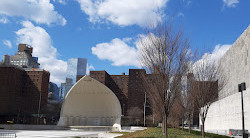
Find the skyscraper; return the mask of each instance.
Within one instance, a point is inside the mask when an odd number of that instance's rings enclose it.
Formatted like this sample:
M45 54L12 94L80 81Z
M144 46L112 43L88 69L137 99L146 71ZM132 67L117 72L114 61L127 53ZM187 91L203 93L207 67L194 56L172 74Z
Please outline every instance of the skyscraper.
M65 83L62 83L61 88L62 92L61 90L61 93L63 100L64 98L67 94L68 92L71 88L79 79L85 75L86 75L87 59L83 58L71 58L73 59L69 59L67 63L67 68L66 79Z

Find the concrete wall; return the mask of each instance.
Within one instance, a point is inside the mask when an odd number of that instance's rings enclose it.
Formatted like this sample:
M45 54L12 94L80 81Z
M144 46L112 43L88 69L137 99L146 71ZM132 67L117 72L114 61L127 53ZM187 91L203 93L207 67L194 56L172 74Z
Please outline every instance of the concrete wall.
M241 93L236 93L232 95L231 95L216 102L215 102L210 106L205 123L205 130L208 131L213 132L211 131L225 132L225 131L229 134L228 130L231 129L242 129L242 121L241 102ZM243 92L244 100L244 106L245 124L245 128L246 130L250 130L250 90L248 90Z
M227 82L225 87L219 92L219 99L221 99L238 92L238 84L243 83L241 82L246 82L247 88L250 88L250 50L250 25L235 42L232 46L225 54L221 59L220 61L224 74L227 78ZM220 79L219 82L220 84Z
M213 132L218 133L229 133L228 130L231 129L242 129L241 99L241 95L238 91L238 84L243 83L241 82L246 82L247 91L244 91L245 121L245 126L246 130L250 130L250 71L250 25L235 42L229 50L225 54L220 61L223 71L227 78L226 84L223 88L219 93L219 101L213 103L209 109L205 123L205 131ZM220 84L220 79L219 82Z
M119 101L115 94L107 87L101 83L88 76L86 76L81 79L71 88L69 92L66 96L62 108L60 118L58 125L61 126L111 126L116 127L117 124L120 128L121 112L121 106Z
M57 125L30 125L26 124L28 125L22 124L0 124L0 128L2 129L9 130L49 130L60 129L64 129L66 128L55 126Z

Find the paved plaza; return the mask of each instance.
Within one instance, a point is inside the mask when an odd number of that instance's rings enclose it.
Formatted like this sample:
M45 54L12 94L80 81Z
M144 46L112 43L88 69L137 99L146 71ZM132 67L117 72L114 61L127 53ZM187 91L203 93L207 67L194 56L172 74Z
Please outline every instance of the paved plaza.
M112 138L123 135L122 134L108 133L111 131L86 131L79 129L73 129L71 130L0 130L0 133L16 133L17 138L65 138L84 137L97 137L108 138ZM135 131L147 129L146 127L123 127L121 131L122 132L135 132ZM1 138L1 135L0 137Z
M2 131L0 131L0 133L5 132L12 132L16 133L17 138L65 138L82 137L98 137L109 138L113 138L121 135L123 134L116 134L110 133L106 131L90 131L72 130L6 130Z

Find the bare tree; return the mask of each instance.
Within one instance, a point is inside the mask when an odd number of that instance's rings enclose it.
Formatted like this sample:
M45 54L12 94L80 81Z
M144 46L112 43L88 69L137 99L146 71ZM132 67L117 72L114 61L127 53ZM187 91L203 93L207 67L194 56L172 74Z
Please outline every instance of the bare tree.
M182 129L184 129L184 124L185 116L184 118L185 112L185 110L184 109L181 100L182 102L182 97L180 96L178 96L173 105L173 106L170 111L168 121L170 125L176 128L179 127L180 122L182 125Z
M147 36L142 36L139 45L139 49L140 61L147 71L147 72L151 74L150 79L144 79L148 83L144 83L147 94L153 106L153 110L158 113L162 117L163 127L163 132L165 137L167 137L167 127L168 123L167 121L170 111L171 107L172 107L176 97L177 97L177 93L181 91L181 79L184 74L186 74L191 56L191 54L189 51L189 40L183 38L183 34L181 30L175 31L172 24L165 23L160 25L155 29L148 31Z
M136 125L138 125L139 121L142 121L140 119L143 112L143 110L142 110L138 107L131 107L128 111L128 115L133 117L133 122L136 121Z
M193 72L194 76L194 78L192 84L192 96L196 105L200 110L200 111L199 115L202 123L202 136L205 137L205 122L209 108L212 103L217 100L218 96L218 92L224 87L227 81L225 80L227 80L224 74L218 61L212 59L207 55L205 55L205 56L194 64L192 72Z
M189 129L189 134L191 131L191 122L194 112L195 108L194 103L194 99L191 92L192 92L192 88L193 84L192 85L193 79L193 75L191 75L193 73L189 73L184 77L183 78L183 90L181 96L180 104L182 107L184 114L183 116L184 120L188 121ZM189 77L191 76L191 78Z

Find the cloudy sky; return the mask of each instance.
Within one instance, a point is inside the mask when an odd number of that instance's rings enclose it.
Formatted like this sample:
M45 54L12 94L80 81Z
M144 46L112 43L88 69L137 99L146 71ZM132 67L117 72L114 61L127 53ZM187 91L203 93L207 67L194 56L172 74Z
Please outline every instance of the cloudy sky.
M120 74L124 72L128 74L128 68L141 68L137 57L138 49L136 46L139 36L143 35L148 28L164 21L168 21L174 15L176 24L180 25L183 29L185 36L189 37L191 44L191 50L202 49L205 45L207 50L205 54L211 54L211 58L220 58L242 32L247 28L250 23L250 0L0 0L0 61L4 54L14 55L17 51L17 45L20 43L25 43L33 46L34 50L33 55L38 57L42 68L50 71L51 75L51 81L58 84L64 81L67 63L67 59L77 57L88 58L88 70L105 70L110 74Z

